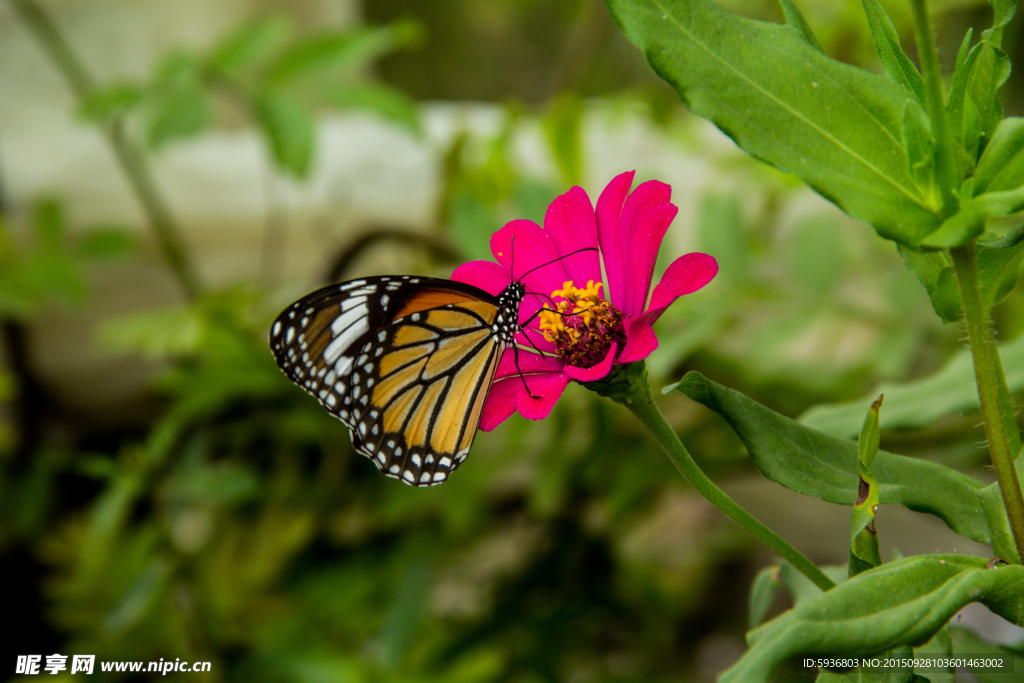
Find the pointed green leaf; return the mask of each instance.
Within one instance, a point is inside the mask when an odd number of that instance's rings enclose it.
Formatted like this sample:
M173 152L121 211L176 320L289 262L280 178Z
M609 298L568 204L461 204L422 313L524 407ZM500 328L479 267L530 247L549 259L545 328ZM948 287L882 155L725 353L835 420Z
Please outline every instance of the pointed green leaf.
M951 555L923 555L892 562L860 574L813 599L807 600L748 634L749 649L737 662L720 676L721 683L767 683L778 666L797 653L851 653L862 654L888 651L901 646L922 644L928 641L966 604L979 601L1011 623L1024 624L1024 566L1014 565L987 569L985 558Z
M792 0L780 0L780 4L783 10L784 16L788 25L797 30L805 41L820 52L822 51L819 43L814 35L812 30L799 8Z
M1024 222L997 244L987 245L979 244L977 248L977 265L983 302L989 308L1006 297L1017 284L1022 256L1024 256Z
M767 478L792 490L833 503L851 505L857 500L859 468L856 444L850 440L835 438L813 430L779 414L741 394L709 380L696 372L689 372L675 389L723 416L744 443L755 467ZM976 493L981 484L969 476L939 464L879 451L871 469L879 483L879 503L884 504L900 504L913 510L936 515L957 533L981 542L988 542L988 527Z
M1002 108L996 92L1009 77L1011 65L1008 55L996 45L986 40L982 40L972 50L968 59L969 73L966 86L968 98L977 108L982 139L982 148L988 142L1002 118Z
M366 82L347 84L321 93L326 100L333 104L348 108L355 108L370 112L399 125L416 135L421 134L423 130L418 111L414 102L400 91L379 83Z
M917 277L926 290L936 313L946 323L957 322L963 318L962 304L953 266L948 261L943 251L917 251L899 244L898 249L905 264Z
M257 19L242 26L222 40L214 49L209 59L210 65L227 73L258 66L267 60L282 47L291 30L289 20L282 15Z
M326 70L351 69L368 63L404 45L417 42L422 33L419 23L408 21L381 27L361 27L316 35L300 41L291 46L269 65L263 75L262 84L266 89L293 82L297 79Z
M762 623L777 595L780 587L779 573L780 569L778 565L772 565L761 570L756 576L751 589L749 601L749 627L754 628Z
M735 140L745 151L797 176L852 215L871 224L884 237L913 246L938 226L938 217L914 183L902 139L903 108L909 93L890 79L832 60L815 49L792 27L739 18L706 0L607 0L612 14L629 40L642 49L654 71L671 83L693 112L712 121Z
M857 501L853 508L851 523L849 558L849 576L852 577L864 571L881 565L875 519L878 504L878 483L868 468L862 466L859 481L859 491Z
M928 117L920 103L912 99L907 99L903 119L903 140L907 151L910 174L922 194L930 198L929 201L938 202L939 196L935 181L935 168L934 157L935 143Z
M977 259L982 298L986 305L990 307L1005 298L1016 285L1024 248L1024 224L996 243L978 243L977 248ZM929 295L934 309L945 323L957 322L963 318L963 310L954 268L948 262L944 252L934 251L915 251L900 245L899 250L904 262L917 276Z
M1013 190L1024 184L1024 118L1016 117L1008 117L1000 122L993 135L992 139L979 160L975 180L974 191L976 195L991 191Z
M992 539L992 548L995 556L1011 563L1020 564L1020 559L1010 525L1000 487L997 481L979 491L978 495L987 517ZM1018 474L1018 479L1024 480L1024 460L1019 458L1016 467Z
M964 112L964 104L966 97L968 70L967 62L973 29L968 29L960 47L950 85L950 90L946 106L951 138L962 146L964 142L964 128L963 124Z
M254 103L258 120L269 143L275 162L284 170L299 178L305 177L311 164L315 132L313 119L309 113L293 98L283 93L271 91L260 96Z
M212 108L208 95L198 88L177 91L160 98L153 108L147 133L147 142L152 149L156 150L173 141L191 137L202 131L209 122Z
M870 468L878 452L880 443L879 424L879 413L884 397L884 393L876 399L871 406L865 419L858 442L858 456L861 464L866 468Z
M880 440L879 429L879 413L884 395L874 401L868 412L858 442L858 454L860 465L858 494L852 513L849 562L849 577L880 565L881 561L875 524L875 515L879 504L878 483L871 471L871 465L878 453Z
M902 85L915 96L918 102L925 102L925 97L923 80L917 68L904 52L893 23L877 0L862 0L875 46L884 70L894 81Z
M79 106L78 115L86 119L102 123L107 123L113 118L122 114L136 105L143 99L143 92L141 88L132 84L117 84L104 88L98 88L87 94L82 100Z
M993 29L997 29L1006 25L1014 17L1018 0L989 0L994 12L993 23Z
M990 192L976 196L963 202L959 211L943 223L941 227L922 240L920 245L930 248L948 248L965 244L981 235L984 231L986 222L989 218L1008 215L1024 209L1024 185L1015 189L998 192Z

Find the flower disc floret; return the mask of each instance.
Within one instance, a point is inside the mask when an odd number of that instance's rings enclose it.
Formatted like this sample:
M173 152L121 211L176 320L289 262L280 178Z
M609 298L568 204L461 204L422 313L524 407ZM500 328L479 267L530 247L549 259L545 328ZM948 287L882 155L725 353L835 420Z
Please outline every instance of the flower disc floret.
M617 349L623 349L626 342L626 333L621 312L601 297L600 292L603 283L589 280L585 289L576 288L571 280L563 282L563 288L552 291L551 296L558 309L553 309L550 304L545 304L538 317L539 327L545 339L555 345L558 357L566 364L580 368L592 368L606 358L613 344L617 344Z

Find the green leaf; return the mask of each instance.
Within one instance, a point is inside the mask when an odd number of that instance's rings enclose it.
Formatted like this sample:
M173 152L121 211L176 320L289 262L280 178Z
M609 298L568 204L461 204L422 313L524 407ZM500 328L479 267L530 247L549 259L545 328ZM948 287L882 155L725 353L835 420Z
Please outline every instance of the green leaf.
M969 73L966 86L968 99L975 105L978 113L982 148L988 142L1002 118L1002 109L996 92L1009 77L1011 65L1008 55L996 45L986 40L982 40L971 51L968 61Z
M986 515L992 538L992 549L995 556L1011 563L1020 564L1020 559L1009 522L1005 504L999 483L995 482L979 491L978 495ZM1024 461L1019 458L1016 467L1019 480L1024 480Z
M960 47L950 85L950 90L946 106L946 111L950 129L950 138L964 146L964 109L969 71L967 62L973 29L968 29ZM966 173L960 176L965 177Z
M776 565L772 565L761 570L755 578L751 588L749 602L749 628L754 628L762 623L777 595L781 584L779 577L780 568Z
M654 71L671 83L693 112L714 122L746 151L801 178L848 213L871 224L882 237L913 246L939 225L935 207L929 206L910 175L907 153L902 141L902 120L907 91L885 76L872 74L828 58L808 44L800 32L790 27L740 18L705 0L608 0L610 10L629 40L642 49Z
M892 80L902 85L915 96L918 102L925 102L925 97L923 80L916 67L903 51L896 29L878 0L862 0L875 46L883 68Z
M103 259L123 256L134 250L137 244L135 237L125 229L114 227L95 228L76 236L77 246L79 253L88 258Z
M920 103L915 100L908 99L905 106L902 132L904 144L907 150L909 169L912 178L923 195L930 198L929 201L939 202L939 193L936 187L934 157L935 143L928 117Z
M258 96L254 104L258 121L269 143L275 163L282 169L299 178L305 177L311 165L314 143L315 129L312 117L293 97L280 92L272 91Z
M887 409L880 419L880 427L885 430L915 429L925 427L944 415L980 409L974 374L973 362L969 349L958 351L938 372L924 378L904 383L883 383L861 398L843 403L815 406L801 416L800 424L836 437L847 438L857 433L861 420L873 397L883 392L887 397ZM1010 392L1014 393L1024 391L1024 335L1013 341L1000 345L999 351Z
M748 633L749 650L719 677L720 683L767 683L778 666L797 653L863 653L884 652L902 646L923 644L942 628L954 614L970 602L980 602L1012 623L1024 624L1024 567L1017 565L987 569L984 558L951 555L923 555L896 561L862 573L815 598L803 602L777 618Z
M780 0L786 22L788 25L797 30L806 42L820 52L822 52L821 46L814 35L812 30L799 8L792 0Z
M880 396L872 405L867 414L858 443L858 456L860 464L858 495L852 512L849 555L849 576L852 577L864 571L881 565L875 521L875 516L879 502L879 487L876 479L871 472L871 466L878 453L880 440L879 433L879 411L884 397Z
M948 248L965 244L981 235L984 231L986 222L989 218L1008 215L1024 209L1024 185L1015 189L998 192L988 192L966 200L962 203L959 211L944 222L938 229L921 241L921 245L930 248Z
M860 467L856 444L850 440L836 438L813 430L773 411L746 396L709 380L696 372L689 372L676 387L679 391L721 415L743 442L754 465L765 477L794 491L830 502L846 505L853 505L857 498ZM939 464L879 451L871 469L879 483L879 504L900 504L912 510L937 515L956 533L981 542L989 542L988 526L976 494L981 484L969 476Z
M1019 269L1024 251L1024 222L996 244L978 244L976 257L983 303L989 308L1006 297L1016 285L1019 277Z
M205 128L210 119L211 103L206 93L199 90L190 90L176 93L161 100L152 113L147 135L147 142L155 151L170 142L194 136Z
M107 87L94 89L85 96L79 104L78 115L85 119L97 122L104 123L124 113L142 101L144 94L142 89L132 84L117 84Z
M282 47L291 30L290 23L285 16L273 16L255 20L240 27L225 38L213 50L208 62L211 66L225 72L233 72L261 65Z
M907 267L913 271L927 291L936 312L946 324L962 320L964 314L954 268L948 261L943 251L915 251L900 245L899 250ZM1024 235L1024 224L997 243L978 243L977 248L977 260L982 298L989 308L1005 298L1016 285L1021 261Z
M884 398L884 394L878 397L872 404L865 419L858 442L858 457L862 466L869 469L878 453L880 444L879 421L879 413ZM858 498L862 497L858 493Z
M370 82L347 84L323 93L327 101L339 106L362 109L376 114L405 128L415 135L420 135L423 129L418 110L414 102L403 93L386 85Z
M975 177L974 193L978 195L990 191L1012 190L1024 185L1024 119L1017 117L1007 117L1000 122L993 135L992 139L979 160Z
M994 12L993 23L993 29L997 29L1006 25L1014 17L1018 0L989 0Z
M192 136L201 131L209 121L212 109L211 101L202 81L201 66L193 55L182 52L175 52L167 56L160 64L156 78L150 88L146 102L148 124L146 136L148 144L154 149L158 149L169 142Z
M898 249L905 264L917 277L928 293L935 311L945 323L957 322L963 318L962 304L953 266L949 264L944 252L934 251L917 251L899 244Z
M361 27L316 35L296 43L284 51L267 68L261 81L264 87L271 88L295 81L300 78L328 70L346 69L350 70L368 63L406 44L414 43L422 32L417 22L402 22L394 25L374 28Z

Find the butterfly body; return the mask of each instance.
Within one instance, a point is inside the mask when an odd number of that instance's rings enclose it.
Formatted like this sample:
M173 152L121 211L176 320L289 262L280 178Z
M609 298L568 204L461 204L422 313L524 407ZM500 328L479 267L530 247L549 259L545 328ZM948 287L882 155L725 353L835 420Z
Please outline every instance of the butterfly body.
M472 285L437 278L378 275L324 287L293 303L279 315L271 327L270 346L281 370L349 428L354 449L372 460L385 475L415 486L438 485L465 460L475 436L483 405L503 351L514 345L525 288L521 283L512 283L496 297Z

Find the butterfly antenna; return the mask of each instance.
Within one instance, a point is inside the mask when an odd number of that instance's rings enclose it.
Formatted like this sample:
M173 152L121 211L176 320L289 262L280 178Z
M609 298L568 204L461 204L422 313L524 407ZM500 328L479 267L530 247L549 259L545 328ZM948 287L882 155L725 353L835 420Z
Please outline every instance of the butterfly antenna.
M598 251L597 247L585 247L563 255L535 267L529 270L520 277L516 282L521 282L527 275L541 268L567 258L586 251Z

